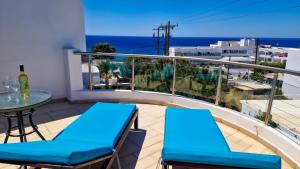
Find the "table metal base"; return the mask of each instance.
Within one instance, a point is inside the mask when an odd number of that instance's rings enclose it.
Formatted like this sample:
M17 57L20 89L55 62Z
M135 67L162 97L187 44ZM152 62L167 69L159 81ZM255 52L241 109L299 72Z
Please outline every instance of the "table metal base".
M32 115L34 111L34 109L30 109L30 111L25 113L23 112L8 113L0 114L3 116L7 118L8 123L8 127L6 132L6 136L4 142L5 143L7 143L10 136L11 137L19 137L21 142L27 142L27 140L26 136L35 133L37 133L42 140L46 140L38 130L37 126L33 123ZM33 130L29 132L26 133L25 128L24 122L24 118L22 118L26 116L28 116L29 122L30 125ZM20 134L11 134L11 131L14 129L18 129L19 133ZM12 126L12 119L14 119L14 117L17 121L17 125L16 126Z

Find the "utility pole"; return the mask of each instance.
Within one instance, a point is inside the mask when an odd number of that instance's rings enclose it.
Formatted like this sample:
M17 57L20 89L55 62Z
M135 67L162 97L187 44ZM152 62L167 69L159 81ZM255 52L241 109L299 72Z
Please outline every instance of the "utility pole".
M158 37L157 44L158 48L157 46L158 55L159 53L160 43L159 39L160 33L159 35L160 30L164 31L164 54L168 56L169 54L170 43L171 35L171 30L173 30L176 26L177 28L178 24L174 25L173 26L169 20L168 23L166 25L162 25L158 26L158 28L152 29L158 32L157 33Z
M230 65L226 65L228 66L227 69L227 75L226 80L228 85L229 76L230 72ZM231 56L229 56L229 63L231 60Z
M259 53L259 41L258 37L255 41L256 48L255 55L255 59L254 63L257 64L258 57Z
M162 28L158 27L159 28L154 28L153 31L157 31L157 55L160 55L160 30L162 30ZM155 32L154 35L153 37L155 37Z
M164 42L164 54L167 55L168 55L167 47L168 39L168 35L169 37L168 33L168 29L167 25L166 25L162 27L165 32L165 34L164 32L165 36L164 39L165 37Z

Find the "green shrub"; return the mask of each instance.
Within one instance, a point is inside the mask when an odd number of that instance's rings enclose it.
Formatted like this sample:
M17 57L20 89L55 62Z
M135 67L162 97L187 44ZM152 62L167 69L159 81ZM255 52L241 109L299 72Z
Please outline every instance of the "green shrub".
M261 114L255 116L255 118L260 120L264 122L265 120L265 113L261 113ZM276 128L280 125L272 120L269 120L269 125L274 128Z

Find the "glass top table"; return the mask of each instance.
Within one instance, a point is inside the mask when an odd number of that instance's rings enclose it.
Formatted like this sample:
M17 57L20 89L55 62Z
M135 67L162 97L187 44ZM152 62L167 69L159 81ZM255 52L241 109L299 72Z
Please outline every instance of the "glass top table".
M21 97L14 93L4 92L5 93L0 93L0 113L6 113L20 111L38 107L42 105L51 100L51 95L49 92L43 91L31 91L30 94L29 100L25 102Z
M21 142L27 141L27 140L26 136L33 133L37 133L40 137L41 139L46 140L38 130L37 126L33 123L32 115L37 107L39 107L47 103L51 100L52 97L50 93L45 91L32 91L31 90L29 99L25 101L18 95L19 94L6 92L4 93L0 93L0 115L6 117L7 119L8 125L5 138L4 143L7 143L9 137L19 137ZM33 130L30 132L25 133L24 117L28 117L30 126ZM11 131L16 128L19 130L19 134L12 134ZM17 126L12 126L12 119L16 119L17 121Z

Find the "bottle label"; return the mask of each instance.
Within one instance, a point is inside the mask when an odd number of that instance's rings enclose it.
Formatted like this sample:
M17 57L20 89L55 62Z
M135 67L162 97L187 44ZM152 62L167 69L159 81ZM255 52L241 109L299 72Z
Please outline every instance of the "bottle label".
M21 89L26 89L24 90L28 89L28 84L27 80L20 80L20 85Z

